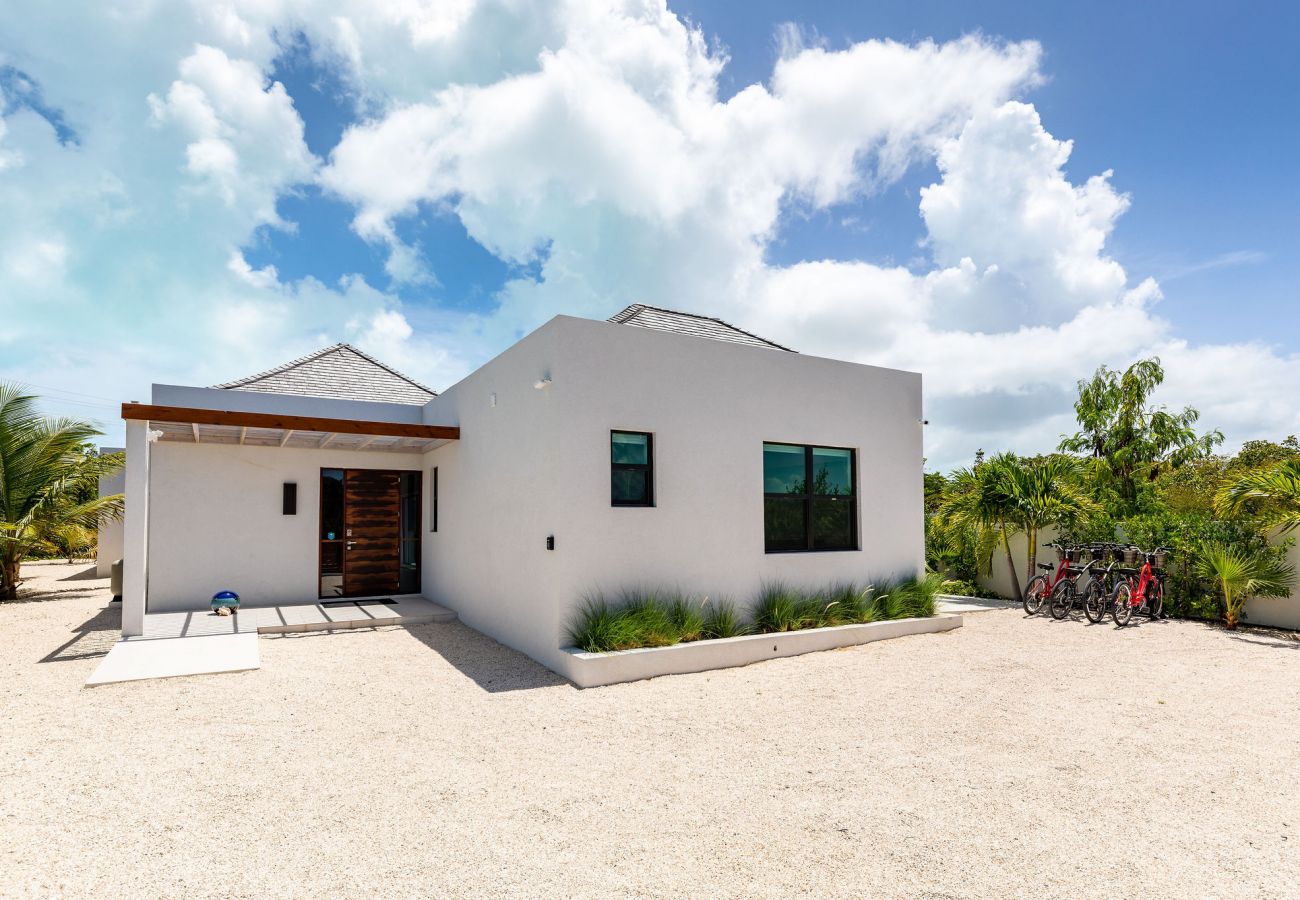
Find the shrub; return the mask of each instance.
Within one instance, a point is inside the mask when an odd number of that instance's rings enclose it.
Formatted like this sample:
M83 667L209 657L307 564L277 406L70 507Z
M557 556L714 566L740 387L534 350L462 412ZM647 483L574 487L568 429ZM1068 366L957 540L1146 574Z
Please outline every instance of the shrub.
M981 587L978 583L962 580L950 579L943 582L941 592L953 596L992 599L1001 599L997 592Z

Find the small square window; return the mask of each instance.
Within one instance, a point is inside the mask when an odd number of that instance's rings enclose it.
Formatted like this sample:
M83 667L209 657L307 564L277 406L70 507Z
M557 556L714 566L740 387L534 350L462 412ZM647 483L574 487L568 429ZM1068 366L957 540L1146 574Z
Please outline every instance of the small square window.
M652 437L649 433L613 431L611 435L611 505L616 506L653 506L653 460Z

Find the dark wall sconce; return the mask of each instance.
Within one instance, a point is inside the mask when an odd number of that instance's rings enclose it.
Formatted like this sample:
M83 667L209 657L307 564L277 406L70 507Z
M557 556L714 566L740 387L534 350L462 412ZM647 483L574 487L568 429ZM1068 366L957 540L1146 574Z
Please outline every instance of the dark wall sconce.
M296 515L297 497L297 484L294 482L283 482L282 507L282 511L283 515Z
M549 551L553 551L555 548L555 539L554 535L549 535L546 539L546 549Z

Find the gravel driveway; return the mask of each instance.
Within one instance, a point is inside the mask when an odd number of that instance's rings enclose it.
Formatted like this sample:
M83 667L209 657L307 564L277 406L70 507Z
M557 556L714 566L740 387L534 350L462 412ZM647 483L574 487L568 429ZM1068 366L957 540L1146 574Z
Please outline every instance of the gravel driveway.
M261 671L81 688L119 625L102 581L58 580L85 568L41 568L66 594L1 606L0 749L0 888L5 895L270 896L288 895L657 896L1298 896L1300 890L1300 641L1178 622L1149 623L1127 629L1034 619L1006 610L970 614L963 629L718 671L580 692L533 663L458 624L263 638Z

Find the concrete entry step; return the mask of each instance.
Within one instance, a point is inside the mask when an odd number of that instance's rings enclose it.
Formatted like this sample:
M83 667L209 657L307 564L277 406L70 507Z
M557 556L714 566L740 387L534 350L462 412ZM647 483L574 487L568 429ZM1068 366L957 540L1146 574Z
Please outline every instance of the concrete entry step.
M328 607L319 602L243 608L232 616L218 616L208 610L152 613L145 615L144 635L124 639L128 641L152 640L210 635L289 633L431 623L443 623L457 620L456 612L420 597L399 597L390 604L367 602L372 598L362 598L339 605L333 600Z

